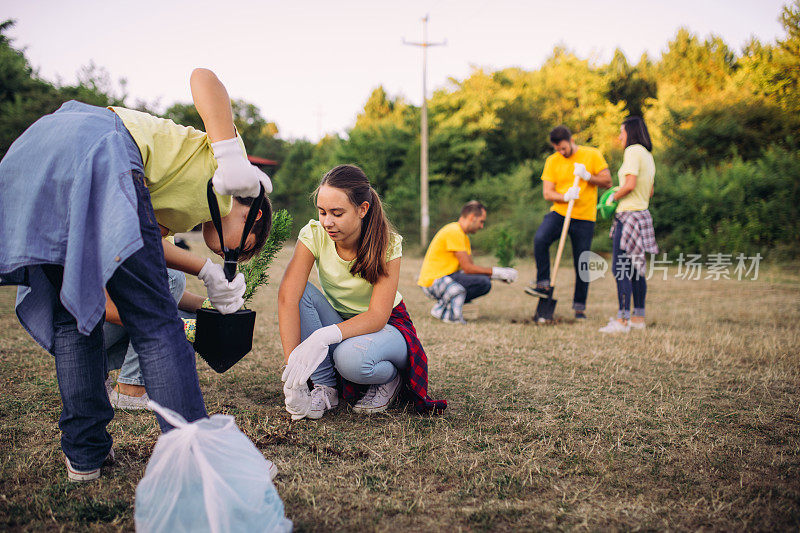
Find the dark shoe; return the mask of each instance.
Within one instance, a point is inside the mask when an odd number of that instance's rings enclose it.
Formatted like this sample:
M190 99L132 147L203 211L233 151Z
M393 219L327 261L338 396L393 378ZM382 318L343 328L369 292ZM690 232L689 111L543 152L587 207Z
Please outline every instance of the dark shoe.
M529 285L524 288L524 292L530 295L535 296L541 298L549 298L551 294L549 288L533 286L534 285Z
M587 319L585 312L581 311L576 311L575 314L575 319Z

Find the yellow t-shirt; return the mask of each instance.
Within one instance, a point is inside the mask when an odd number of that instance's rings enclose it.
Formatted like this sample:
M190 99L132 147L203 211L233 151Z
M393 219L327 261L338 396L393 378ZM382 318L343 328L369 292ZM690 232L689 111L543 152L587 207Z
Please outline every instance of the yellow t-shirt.
M327 299L336 311L346 319L368 310L374 286L360 276L354 276L350 271L353 261L346 261L340 257L336 250L334 241L330 237L319 221L311 219L299 232L298 241L305 245L314 256L321 288ZM402 256L402 237L392 232L387 250L386 258L387 262ZM397 306L402 300L401 294L397 291L393 306Z
M459 262L454 253L463 251L471 254L471 246L469 238L457 221L444 226L434 236L425 255L417 283L420 287L430 287L436 279L456 272L459 268Z
M218 167L206 133L191 127L181 126L170 120L161 118L142 112L119 107L108 107L119 116L138 146L142 156L144 171L157 222L167 228L170 234L188 231L198 224L211 220L207 199L207 183ZM232 206L232 197L217 195L221 216L228 215ZM244 153L244 145L239 137L239 142Z
M574 183L574 163L582 163L591 174L595 175L609 167L599 149L591 147L579 146L569 158L565 158L557 152L547 157L541 179L555 183L555 191L563 195ZM579 199L575 201L572 212L571 217L575 219L596 221L597 187L584 180L579 180L580 194ZM554 202L551 210L565 216L568 204L561 202Z
M622 186L626 180L626 175L637 175L636 184L633 190L618 202L617 212L638 211L648 209L655 176L655 163L652 155L646 148L639 144L635 144L627 147L624 152L623 162L618 172L619 185Z

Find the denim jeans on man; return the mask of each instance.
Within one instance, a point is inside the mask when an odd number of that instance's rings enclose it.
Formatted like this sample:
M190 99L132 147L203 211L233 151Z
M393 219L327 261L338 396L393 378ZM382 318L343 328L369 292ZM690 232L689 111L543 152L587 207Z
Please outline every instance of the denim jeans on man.
M131 385L145 386L141 372L138 355L129 341L129 337L125 328L120 325L104 322L104 345L107 353L108 371L115 370L120 370L115 382ZM179 303L184 293L186 285L186 276L182 271L167 268L169 291L174 300ZM179 316L183 318L195 318L196 314L178 310Z
M448 276L466 289L466 295L464 303L469 303L474 299L488 293L491 289L491 280L489 275L479 274L468 274L460 270Z
M534 253L537 271L536 285L540 287L550 286L550 258L549 249L552 243L558 240L561 234L565 217L552 211L545 215L541 224L537 230L534 240ZM590 250L594 231L595 223L591 221L571 219L568 232L572 246L573 262L576 277L572 308L577 311L585 311L588 292L588 282L582 281L579 275L579 258L582 252Z
M396 328L388 324L378 332L349 338L339 343L330 346L328 355L312 374L311 379L314 384L336 387L336 371L346 380L358 384L378 385L390 382L396 377L398 370L404 370L408 365L408 351L404 337ZM323 293L311 283L307 284L299 305L301 333L301 341L306 339L316 330L329 325L343 322L344 320L325 297Z
M612 272L616 279L619 306L617 318L629 319L631 315L630 306L632 296L633 302L633 316L645 317L645 302L647 289L646 278L638 272L631 259L621 247L622 223L618 223L615 228L613 236Z
M139 355L142 375L151 399L180 413L189 421L207 416L197 374L194 351L186 339L175 301L170 295L160 233L143 175L134 171L133 178L136 193L143 246L120 265L106 284L106 289L116 305L134 348ZM100 466L109 452L113 441L105 428L114 414L105 389L106 359L103 337L103 322L98 323L88 336L79 333L75 319L59 302L54 311L54 355L63 408L59 424L62 434L62 449L76 470L90 470ZM47 276L57 288L64 273L60 266L46 266ZM162 430L167 431L172 427L162 419L157 417Z

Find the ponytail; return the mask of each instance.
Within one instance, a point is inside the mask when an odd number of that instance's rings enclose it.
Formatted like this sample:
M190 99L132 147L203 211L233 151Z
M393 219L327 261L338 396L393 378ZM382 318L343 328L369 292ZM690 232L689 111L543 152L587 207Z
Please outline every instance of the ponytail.
M357 207L365 202L369 204L367 212L361 221L361 231L358 242L356 257L350 269L353 275L359 275L371 284L375 284L381 276L387 276L386 258L390 236L393 232L390 224L384 213L381 201L377 193L370 185L368 178L360 168L354 165L340 165L330 170L324 177L320 185L329 185L346 193L351 203Z
M377 193L370 186L371 200L368 200L370 206L365 216L362 220L362 230L359 239L357 255L350 271L353 275L359 275L370 283L375 284L379 278L387 274L386 263L386 257L390 235L389 224L384 214L381 201Z

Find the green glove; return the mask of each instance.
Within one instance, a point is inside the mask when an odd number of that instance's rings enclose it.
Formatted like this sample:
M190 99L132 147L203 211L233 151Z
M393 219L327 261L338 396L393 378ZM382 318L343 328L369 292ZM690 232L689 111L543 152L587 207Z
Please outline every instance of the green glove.
M618 201L614 201L614 194L619 190L618 186L610 188L602 195L597 205L597 210L602 219L606 220L612 218L618 205Z

